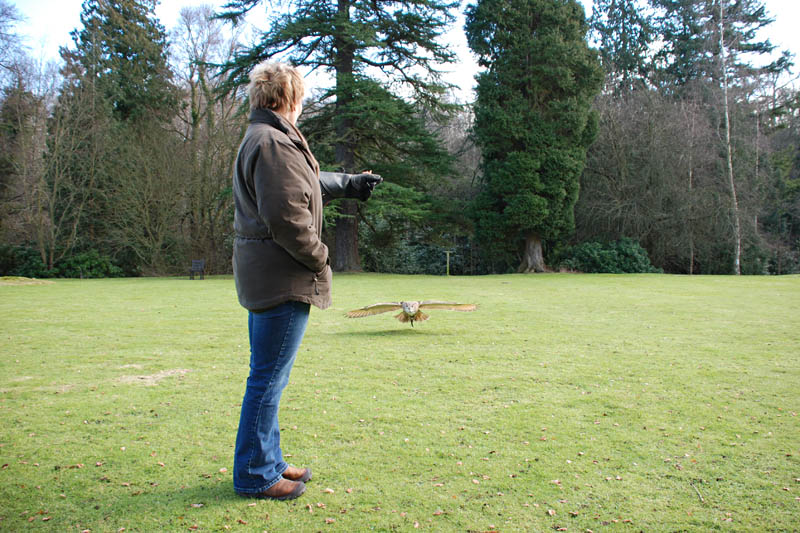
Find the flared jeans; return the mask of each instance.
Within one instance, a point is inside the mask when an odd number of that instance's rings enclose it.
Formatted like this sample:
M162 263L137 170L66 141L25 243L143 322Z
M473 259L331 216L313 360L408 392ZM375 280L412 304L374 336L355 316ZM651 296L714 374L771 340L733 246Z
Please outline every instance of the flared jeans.
M280 445L280 431L278 419L279 402L282 392L288 383L291 370L308 322L310 304L291 301L262 312L249 312L248 324L251 353L249 374L243 401L235 447L233 476L234 488L238 493L249 494L263 492L279 481L288 464L284 461Z

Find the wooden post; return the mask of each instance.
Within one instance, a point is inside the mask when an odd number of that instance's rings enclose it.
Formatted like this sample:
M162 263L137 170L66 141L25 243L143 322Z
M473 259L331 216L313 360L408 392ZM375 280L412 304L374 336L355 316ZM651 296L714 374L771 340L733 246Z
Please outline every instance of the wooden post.
M447 250L445 251L446 255L446 275L449 276L449 268L450 258L450 254L454 252L455 251Z

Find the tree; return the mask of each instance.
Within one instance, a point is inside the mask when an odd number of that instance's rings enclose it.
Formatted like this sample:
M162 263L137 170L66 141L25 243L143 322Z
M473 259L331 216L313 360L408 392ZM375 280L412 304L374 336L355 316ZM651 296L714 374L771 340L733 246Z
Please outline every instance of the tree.
M713 82L717 87L721 87L722 77L719 60L720 28L724 29L728 67L743 82L764 69L752 66L753 57L773 52L775 47L767 40L758 40L759 30L773 22L768 16L762 0L648 0L657 13L654 17L654 27L661 43L656 59L659 72L656 79L661 87L670 87L676 92L694 82ZM724 20L719 19L722 12Z
M487 70L478 75L474 135L483 155L483 188L476 202L476 228L478 241L493 244L488 250L496 269L507 268L522 251L518 270L522 272L540 272L544 270L543 241L558 245L574 230L573 208L578 196L578 181L584 165L586 150L593 140L596 129L596 115L590 111L592 100L600 89L603 79L597 55L586 43L587 26L582 6L574 0L480 0L468 9L466 27L469 46L479 56L479 64Z
M657 13L657 27L664 45L658 54L660 70L657 81L662 90L683 99L692 98L709 111L716 126L721 157L718 180L724 184L729 200L727 212L730 220L728 235L716 235L730 244L730 263L735 274L741 274L745 240L754 238L758 231L755 214L760 210L755 204L743 204L742 198L757 202L759 197L755 190L738 190L743 187L759 188L763 186L751 178L760 174L760 150L758 130L754 140L735 136L735 132L747 129L752 119L749 112L740 112L749 107L762 80L788 68L791 63L786 55L767 65L754 65L755 59L776 49L768 40L759 40L759 30L774 21L767 14L762 0L650 0ZM738 117L746 122L736 123Z
M649 55L654 36L651 18L641 7L638 0L594 0L590 24L594 35L598 39L601 62L606 73L606 83L618 94L631 91L637 86L641 87L649 77L651 67Z
M171 31L171 63L179 89L182 104L176 122L181 145L179 152L182 165L178 170L182 178L180 190L182 200L181 231L187 245L187 252L194 258L205 257L207 270L213 272L229 272L231 265L232 203L230 169L245 125L240 113L242 99L239 93L221 95L219 90L225 79L218 75L212 65L230 60L238 44L239 35L225 36L223 20L215 19L211 6L186 7L181 10L178 26Z
M350 135L353 145L358 147L359 165L383 176L391 177L393 191L397 191L412 203L420 197L427 201L425 193L453 173L453 158L443 146L443 140L432 131L432 123L439 115L427 116L424 109L393 94L374 80L364 79L356 82ZM391 216L401 219L412 217L418 223L422 209L414 208L406 210L401 202L393 202L391 196L376 192L367 204L356 203L356 217L333 216L334 231L326 231L324 236L338 254L343 247L357 246L364 248L362 240L340 242L339 225L348 224L358 227L360 236L366 234L368 244L376 248L370 251L365 266L374 270L379 263L372 258L409 239L407 224L393 225L390 239L386 235L378 236L380 224L377 219L387 220L386 211L396 210ZM331 93L323 93L323 100L312 100L305 109L300 125L320 161L334 162L337 144L336 116L339 111ZM348 204L338 199L331 206L337 214ZM415 231L417 235L429 235L427 231ZM390 187L388 181L378 189ZM421 229L422 225L414 224L413 228ZM361 250L357 250L359 258L363 257Z
M5 0L0 0L0 82L4 82L9 73L15 70L16 61L21 52L21 45L20 38L14 30L14 25L21 20L21 16L14 6Z
M597 99L595 105L600 117L597 140L588 151L585 171L581 178L580 197L575 209L577 241L613 241L631 237L645 247L654 265L674 274L712 270L713 244L720 241L708 235L726 220L726 198L715 186L719 160L715 125L704 108L689 100L678 100L648 88L617 96L607 92Z
M362 127L360 110L372 104L360 98L372 80L379 80L390 88L407 90L409 97L430 107L442 107L441 99L446 87L440 80L439 66L453 60L453 55L437 41L452 19L451 11L458 3L445 0L425 0L403 1L377 0L366 2L355 0L292 0L278 3L278 7L268 12L268 28L260 41L223 66L232 86L243 84L252 65L267 59L281 59L331 74L335 84L328 93L335 100L332 120L335 136L333 154L320 160L326 166L347 172L360 171L373 156L363 150L358 140L368 137L358 134ZM336 271L361 269L357 243L357 204L353 201L343 201L340 207L341 217L337 220L333 253L333 266ZM263 1L259 0L231 0L224 6L228 10L219 16L236 21ZM370 134L394 129L387 115ZM395 176L386 175L391 181Z
M136 143L145 140L162 140L152 146L161 148L172 146L171 122L177 109L177 99L166 60L166 37L163 29L154 16L155 0L84 0L81 16L83 27L72 32L74 48L62 48L64 83L57 108L66 118L63 123L79 130L68 133L67 138L81 139L79 143L54 159L61 160L59 173L87 180L92 189L80 223L83 247L101 248L105 253L129 257L128 273L136 272L141 261L151 268L169 263L158 254L166 254L167 250L150 248L146 261L135 243L160 241L152 233L160 228L164 213L154 214L153 209L167 209L165 201L154 202L148 209L146 219L132 216L143 211L125 203L142 197L132 193L150 191L152 179L171 184L174 177L166 165L153 166L159 155L144 151ZM177 220L169 230L177 231Z
M66 63L65 73L81 73L88 77L96 77L99 92L110 102L115 119L123 121L145 119L154 114L166 119L174 110L177 102L171 82L171 74L167 66L165 30L155 18L154 10L158 0L84 0L81 16L82 29L70 32L76 48L62 48L61 54Z

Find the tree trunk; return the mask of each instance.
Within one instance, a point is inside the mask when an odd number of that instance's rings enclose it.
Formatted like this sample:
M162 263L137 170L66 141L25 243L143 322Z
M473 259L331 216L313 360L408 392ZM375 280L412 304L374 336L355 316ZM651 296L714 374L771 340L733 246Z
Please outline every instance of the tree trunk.
M728 78L727 73L726 50L724 42L724 20L723 1L719 0L719 5L720 59L722 70L723 94L723 104L725 123L728 179L731 193L731 202L732 214L734 221L734 236L735 242L734 265L734 274L741 275L741 229L739 209L734 177L732 155L731 131L728 98Z
M526 237L522 262L518 270L521 273L534 273L545 272L545 267L542 250L542 244L540 236L536 234L531 234Z
M349 271L361 271L361 267L359 258L357 237L358 233L357 205L355 200L350 199L346 200L342 200L340 212L343 216L337 218L335 230L335 234L334 251L332 259L332 267L335 272Z
M352 126L352 121L346 114L353 101L353 67L355 55L354 44L347 36L351 0L338 0L338 6L337 35L333 42L336 48L336 127L337 141L335 145L335 156L338 164L343 172L353 172L355 163L354 148L348 139ZM335 249L332 263L334 271L360 271L361 267L358 249L358 212L355 200L343 200L340 213L345 216L337 218L335 233Z

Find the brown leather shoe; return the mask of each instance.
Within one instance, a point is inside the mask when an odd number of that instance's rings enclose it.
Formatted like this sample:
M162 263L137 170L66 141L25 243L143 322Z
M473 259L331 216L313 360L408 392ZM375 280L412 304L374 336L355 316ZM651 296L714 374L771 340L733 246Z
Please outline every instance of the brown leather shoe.
M260 499L288 500L296 498L303 494L306 488L304 482L298 482L286 479L282 479L263 492L255 494L248 494L244 495Z
M291 466L289 466L283 473L282 475L285 479L302 482L304 483L312 479L312 473L310 468L303 468L303 469Z

